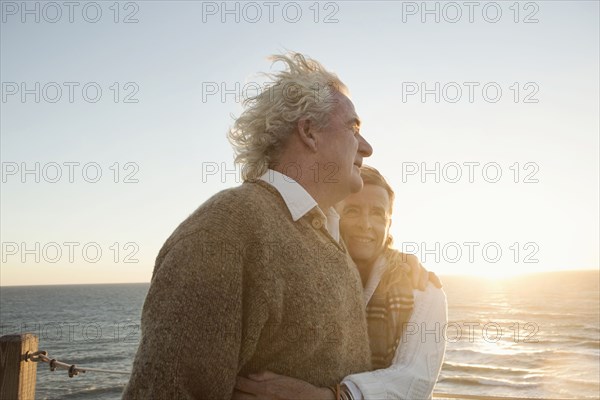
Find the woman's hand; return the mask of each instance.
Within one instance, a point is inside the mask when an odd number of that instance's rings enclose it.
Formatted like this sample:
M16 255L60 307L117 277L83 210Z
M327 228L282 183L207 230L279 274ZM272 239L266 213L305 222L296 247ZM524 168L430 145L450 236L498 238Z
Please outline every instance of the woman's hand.
M406 270L411 280L413 288L423 291L426 289L428 283L431 282L435 287L439 288L443 287L441 281L435 273L428 271L424 268L415 255L411 254L403 253L394 249L388 255L389 261L394 264L399 265Z
M301 380L273 373L274 372L265 371L256 374L252 374L247 378L239 376L237 379L232 400L302 400L310 399L319 400L336 400L333 392L327 388L320 388Z

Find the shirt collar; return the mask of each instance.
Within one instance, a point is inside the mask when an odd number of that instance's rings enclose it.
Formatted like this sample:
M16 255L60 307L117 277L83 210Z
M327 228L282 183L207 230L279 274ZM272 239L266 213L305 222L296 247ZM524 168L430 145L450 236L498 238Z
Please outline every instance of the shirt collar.
M270 184L279 192L288 208L294 222L296 222L310 211L316 207L318 211L324 216L327 222L327 229L331 235L337 241L339 241L339 216L333 207L330 207L325 213L319 208L317 203L311 195L297 182L292 178L277 171L269 169L266 173L261 176L260 179Z
M363 291L364 299L366 305L368 304L378 285L386 269L388 260L382 252L376 260L372 268L368 279Z
M316 202L312 197L303 187L292 178L281 173L280 172L269 169L260 179L275 187L282 197L290 212L294 222L298 220L306 214L318 204Z

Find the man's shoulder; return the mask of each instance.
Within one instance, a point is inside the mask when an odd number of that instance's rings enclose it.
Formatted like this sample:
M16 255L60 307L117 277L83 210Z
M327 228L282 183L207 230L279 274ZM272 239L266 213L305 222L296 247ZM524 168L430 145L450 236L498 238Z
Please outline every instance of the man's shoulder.
M247 214L255 214L260 211L272 210L277 207L277 203L281 203L280 197L275 189L266 183L257 181L246 181L242 185L220 191L211 197L198 207L189 217L193 219L214 215L218 215L229 218L233 218L240 217Z
M252 230L261 225L256 223L260 219L264 218L278 208L276 203L283 201L277 198L277 193L269 189L266 184L261 184L254 182L245 182L241 185L236 187L223 190L215 194L203 203L179 225L165 243L162 250L167 250L180 240L193 235L201 236L203 232L213 240L218 240L225 236L228 240L235 240L235 235L242 235L246 230L249 235Z

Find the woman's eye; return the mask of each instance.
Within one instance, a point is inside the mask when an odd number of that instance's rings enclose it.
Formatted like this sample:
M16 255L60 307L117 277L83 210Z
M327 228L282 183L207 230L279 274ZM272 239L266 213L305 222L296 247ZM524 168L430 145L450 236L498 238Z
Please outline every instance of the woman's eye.
M384 219L386 218L386 214L385 211L380 210L376 210L371 213L376 217L380 219Z
M354 216L358 214L358 210L353 208L349 208L351 209L346 209L344 213L345 216Z

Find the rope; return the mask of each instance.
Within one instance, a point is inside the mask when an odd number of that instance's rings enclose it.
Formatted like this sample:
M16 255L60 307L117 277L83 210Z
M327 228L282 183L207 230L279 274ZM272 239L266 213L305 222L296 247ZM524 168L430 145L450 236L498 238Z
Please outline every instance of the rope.
M79 373L94 372L106 373L115 374L121 374L130 375L130 372L109 370L105 369L91 368L78 367L74 364L68 364L49 357L47 351L38 351L31 353L27 352L25 356L25 361L39 362L43 362L48 363L51 371L55 371L57 368L67 370L70 378L79 374Z

